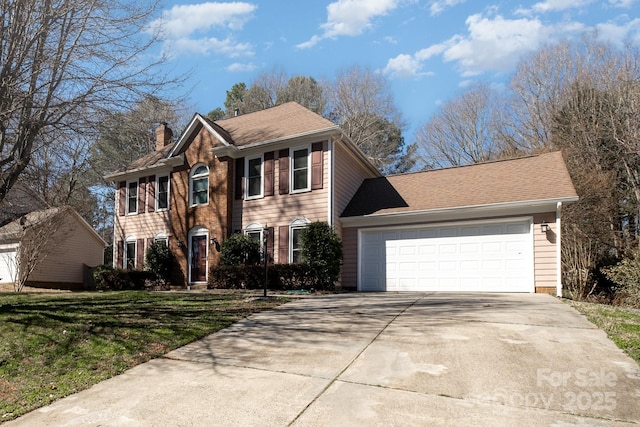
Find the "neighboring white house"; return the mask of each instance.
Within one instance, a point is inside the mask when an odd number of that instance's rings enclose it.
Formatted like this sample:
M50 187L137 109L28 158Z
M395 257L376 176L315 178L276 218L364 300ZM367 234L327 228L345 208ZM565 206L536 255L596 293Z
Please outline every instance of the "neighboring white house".
M14 221L0 227L0 284L11 284L20 279L20 273L27 274L24 285L42 288L61 289L83 289L85 265L93 267L102 264L105 242L74 209L66 208L50 208L29 213Z

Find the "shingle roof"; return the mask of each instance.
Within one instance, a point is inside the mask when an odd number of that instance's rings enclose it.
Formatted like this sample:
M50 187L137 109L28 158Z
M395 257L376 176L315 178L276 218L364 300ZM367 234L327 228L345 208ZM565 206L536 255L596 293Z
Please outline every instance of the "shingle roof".
M533 201L552 200L577 197L577 196L560 151L515 159L451 168L370 179L365 180L341 216L346 217L419 211Z
M288 137L336 127L335 124L295 102L289 102L275 107L231 118L216 121L215 124L223 128L229 135L234 144L238 147L255 143Z

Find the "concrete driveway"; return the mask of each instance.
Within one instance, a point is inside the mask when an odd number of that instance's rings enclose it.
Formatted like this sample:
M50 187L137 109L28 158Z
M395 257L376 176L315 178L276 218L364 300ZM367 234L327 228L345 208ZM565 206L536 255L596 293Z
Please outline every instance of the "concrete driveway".
M550 296L526 294L405 294L355 294L308 297L250 317L227 329L134 368L121 375L10 422L7 426L197 426L232 425L244 426L465 425L623 425L640 422L640 368L574 309Z

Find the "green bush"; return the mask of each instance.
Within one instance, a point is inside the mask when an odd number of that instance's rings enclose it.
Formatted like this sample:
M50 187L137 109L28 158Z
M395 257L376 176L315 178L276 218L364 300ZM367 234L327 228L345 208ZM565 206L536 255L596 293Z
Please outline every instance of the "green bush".
M251 266L221 266L210 268L208 287L210 289L262 289L264 285L264 266L257 265ZM268 289L273 290L312 290L315 279L311 277L312 273L310 267L304 264L277 264L268 266Z
M611 267L601 269L602 273L610 280L616 284L616 299L621 300L626 304L640 308L640 252L636 252L625 258L615 265Z
M129 290L141 290L146 288L146 282L156 276L152 273L147 271L131 270L115 269L109 266L99 266L94 272L94 280L96 284L96 290L108 291Z
M161 281L165 284L169 282L171 275L171 271L174 257L165 242L155 241L147 250L145 256L145 268L152 273Z
M260 255L261 243L243 234L237 233L224 240L221 246L220 264L226 266L249 265L255 265L260 263Z
M340 238L326 222L316 222L308 225L300 234L301 241L303 262L309 266L311 270L311 274L309 278L314 281L313 286L317 289L333 289L335 282L339 279L343 256L342 242Z

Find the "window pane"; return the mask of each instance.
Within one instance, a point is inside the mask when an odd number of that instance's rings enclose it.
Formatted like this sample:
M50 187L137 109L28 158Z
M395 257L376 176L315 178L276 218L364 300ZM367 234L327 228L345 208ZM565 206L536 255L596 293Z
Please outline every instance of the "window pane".
M257 159L253 159L249 160L248 165L248 175L249 177L253 177L260 176L261 174L261 164L262 162L260 158L255 158Z
M137 182L132 182L128 184L128 202L127 213L133 213L137 212L138 187Z
M261 237L261 232L259 231L251 231L246 233L248 237L252 239L253 240L260 242L261 240L260 235Z
M193 176L198 175L204 174L208 173L208 170L206 166L202 165L201 165L194 171Z
M296 190L304 189L308 187L308 175L307 170L296 170L298 171L294 171L294 182L293 189Z
M129 269L133 269L135 268L136 250L136 243L134 242L127 242L126 245L126 268Z
M208 177L202 178L194 179L192 183L193 193L192 199L194 204L206 204L208 200Z
M207 202L207 196L206 192L200 192L194 194L194 204L206 204Z
M256 196L261 194L261 181L260 177L256 177L258 178L249 178L248 183L248 196Z
M157 198L158 202L158 209L168 209L168 179L167 175L162 177L159 177L158 182L158 194Z
M307 167L308 157L308 153L307 149L302 149L304 150L300 150L294 151L294 169L306 168Z

